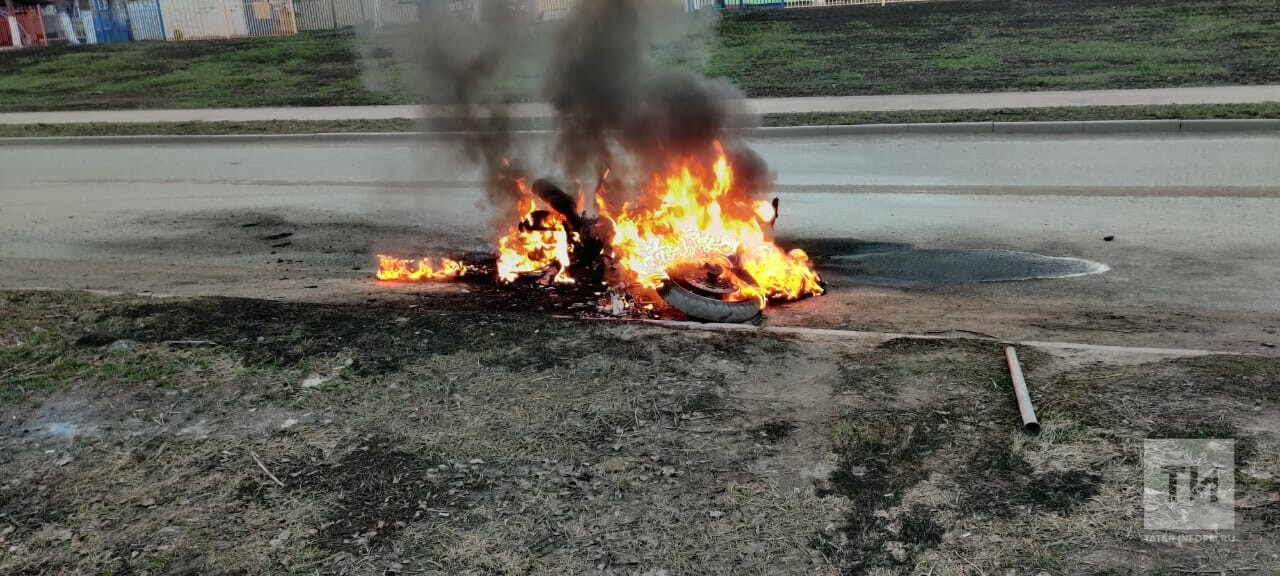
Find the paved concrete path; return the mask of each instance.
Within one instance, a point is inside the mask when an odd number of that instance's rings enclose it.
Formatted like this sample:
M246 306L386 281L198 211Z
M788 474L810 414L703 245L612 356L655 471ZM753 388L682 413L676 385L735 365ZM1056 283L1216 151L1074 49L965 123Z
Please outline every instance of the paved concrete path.
M747 106L755 113L856 112L1100 106L1280 102L1280 85L1114 90L866 96L750 99ZM373 120L449 116L455 110L446 106L423 107L412 105L396 106L166 110L122 110L12 113L0 114L0 124L57 124L95 122L113 123L286 120L292 121L353 120ZM546 104L529 103L513 105L509 111L514 117L527 118L549 117L552 113Z

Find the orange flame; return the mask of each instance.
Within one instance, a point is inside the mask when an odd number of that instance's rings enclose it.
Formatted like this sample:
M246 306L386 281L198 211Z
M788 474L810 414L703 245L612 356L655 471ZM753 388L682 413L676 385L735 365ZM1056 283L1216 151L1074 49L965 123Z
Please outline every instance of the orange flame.
M731 277L737 298L754 298L760 300L792 300L823 293L819 277L807 255L800 249L785 251L772 242L771 231L778 212L770 202L751 200L741 189L735 189L734 170L721 145L715 144L716 157L709 165L691 157L674 161L666 174L654 174L637 205L625 204L615 212L604 198L607 170L603 174L595 199L597 214L613 223L612 251L607 253L628 280L655 290L668 278L668 271L687 265L728 264L734 271ZM522 216L498 241L497 277L504 282L514 282L521 274L544 273L556 266L555 283L574 283L569 273L572 238L563 215L543 208L525 181L516 179L517 213ZM428 260L414 261L380 256L379 280L408 280L454 278L466 272L466 265L445 259L440 268L433 268ZM584 202L579 189L579 210Z
M748 274L756 284L739 283L743 295L763 300L790 300L823 293L819 278L806 254L800 250L784 251L773 243L767 231L777 213L768 201L753 201L734 191L734 174L727 157L717 143L717 157L709 172L690 159L675 162L668 174L653 177L647 193L657 201L647 203L648 208L634 208L625 204L617 215L610 215L604 202L597 202L602 214L614 220L615 236L612 244L614 256L621 268L631 274L634 280L649 288L657 288L667 277L667 271L677 265L729 259Z
M418 260L401 259L383 255L378 255L379 266L376 275L377 279L385 281L409 281L440 280L456 278L466 273L469 268L464 264L454 260L442 259L439 267L434 267L429 259L425 258Z
M498 278L505 282L513 282L521 274L542 272L552 265L558 265L560 269L553 280L558 283L574 283L568 272L570 262L569 249L570 240L563 216L555 212L539 210L533 194L524 180L517 180L519 195L516 208L522 217L518 224L510 227L507 233L498 242L499 258L497 264Z

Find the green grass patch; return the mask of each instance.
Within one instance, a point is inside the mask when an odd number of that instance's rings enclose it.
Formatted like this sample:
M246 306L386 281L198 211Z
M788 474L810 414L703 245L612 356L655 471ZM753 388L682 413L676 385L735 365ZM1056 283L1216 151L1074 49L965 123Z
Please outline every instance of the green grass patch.
M367 132L406 132L423 130L421 121L406 119L385 120L288 121L137 123L91 123L0 125L0 137L103 136L173 135L285 134Z
M720 27L721 44L707 71L734 80L752 96L793 96L1004 91L1013 90L1129 88L1168 86L1265 83L1280 80L1280 4L1263 0L1226 0L1219 2L1148 0L1111 1L1103 0L987 0L853 8L750 12L726 17Z
M118 352L109 352L102 348L89 348L77 347L61 336L36 331L19 336L21 344L0 347L0 400L19 400L34 394L79 381L98 381L122 383L152 382L158 384L165 384L182 370L179 359L147 349L134 349Z
M836 113L799 113L767 115L764 119L764 126L844 125L961 122L1017 122L1181 119L1186 120L1223 119L1280 119L1280 103L1261 103L1257 104L1117 106L1030 108L975 110L939 110Z
M187 108L388 104L407 100L407 96L393 80L375 90L366 87L361 80L362 68L375 70L390 65L390 54L374 51L358 59L354 33L347 31L310 32L290 37L184 42L142 42L27 50L0 54L0 111L156 108Z
M724 16L709 60L703 61L700 51L655 43L657 61L696 67L712 76L729 78L753 97L1127 88L1280 82L1280 3L1268 0L1128 0L1120 3L1107 0L972 0L897 5L795 10L753 10ZM386 48L360 42L351 31L316 31L287 37L181 42L144 42L0 52L0 111L412 104L423 96L409 89L408 71ZM487 91L520 100L535 99L542 79L543 42L534 41ZM551 34L550 30L534 30L535 39Z
M0 298L0 401L20 400L79 381L126 383L147 382L166 386L186 368L202 365L203 361L185 353L175 354L161 348L131 344L127 350L109 351L104 341L101 345L87 345L77 341L75 329L68 329L93 320L92 301L84 294L17 293L10 292Z

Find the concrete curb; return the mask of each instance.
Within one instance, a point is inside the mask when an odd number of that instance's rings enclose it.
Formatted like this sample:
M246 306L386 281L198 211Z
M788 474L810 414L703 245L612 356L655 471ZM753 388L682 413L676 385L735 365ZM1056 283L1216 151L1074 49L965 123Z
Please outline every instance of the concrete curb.
M1149 120L1147 121L1091 121L1082 123L1083 132L1100 134L1111 133L1147 133L1170 132L1181 132L1182 120Z
M377 140L382 141L393 141L397 140L410 141L421 139L426 134L418 132L351 132L344 133L264 134L196 135L148 135L126 136L98 136L16 137L0 138L0 146L26 145L31 146L52 145L56 146L77 145L154 145L222 143L226 144L247 143L292 142L310 142L323 143ZM456 135L459 133L432 133L432 136Z
M954 134L1055 134L1202 133L1280 132L1280 119L1241 119L1236 120L1119 120L1097 121L928 123L774 127L748 129L744 134L754 138L785 138L857 135ZM346 133L121 136L51 137L0 137L0 146L137 145L272 143L276 142L335 143L370 141L411 141L423 139L454 138L466 133L460 132L352 132ZM516 131L517 136L535 137L549 135L551 131Z
M1271 131L1280 130L1280 119L1228 120L1187 120L1181 122L1181 131L1186 132L1242 132L1266 130Z

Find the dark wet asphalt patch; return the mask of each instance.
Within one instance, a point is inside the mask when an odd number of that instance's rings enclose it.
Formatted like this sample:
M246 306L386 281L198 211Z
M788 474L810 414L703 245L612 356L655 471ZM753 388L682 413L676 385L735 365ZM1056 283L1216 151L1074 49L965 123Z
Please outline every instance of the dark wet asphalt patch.
M903 287L922 287L983 282L994 282L1062 278L1105 272L1109 268L1101 263L1076 258L1047 256L1033 253L990 249L901 249L826 256L815 260L824 279L836 285L869 285Z

